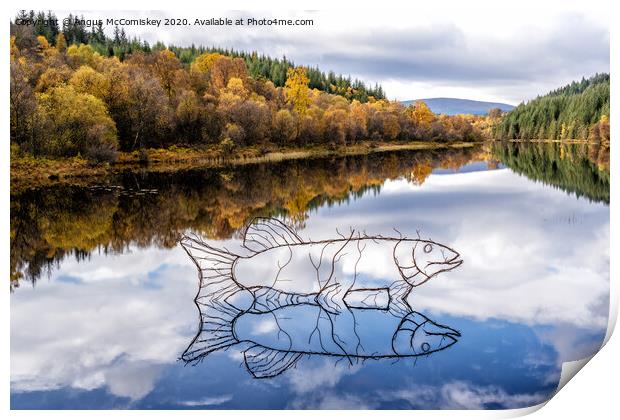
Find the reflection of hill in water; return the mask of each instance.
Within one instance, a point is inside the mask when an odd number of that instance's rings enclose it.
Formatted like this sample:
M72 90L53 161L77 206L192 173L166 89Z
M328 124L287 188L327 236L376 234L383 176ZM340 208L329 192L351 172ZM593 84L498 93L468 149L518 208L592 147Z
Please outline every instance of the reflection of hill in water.
M300 160L242 166L225 169L191 170L172 173L127 173L109 180L105 185L90 188L66 185L34 189L11 196L11 272L14 279L21 277L36 281L44 268L50 268L68 254L84 259L96 248L106 252L122 252L128 245L174 247L180 233L188 229L193 229L212 239L230 238L254 216L283 216L299 226L303 225L308 211L314 208L355 199L370 190L378 191L386 179L404 177L420 185L436 166L457 168L480 157L480 148L469 149L388 153L327 159Z
M524 175L529 178L574 194L578 197L585 197L593 202L601 202L609 204L610 196L610 180L609 149L595 144L528 143L494 143L491 147L492 155L516 173Z

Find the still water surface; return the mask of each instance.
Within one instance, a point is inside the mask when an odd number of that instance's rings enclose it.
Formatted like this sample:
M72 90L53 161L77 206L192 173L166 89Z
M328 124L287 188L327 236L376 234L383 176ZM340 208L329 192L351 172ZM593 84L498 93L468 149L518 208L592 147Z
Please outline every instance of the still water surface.
M12 193L11 408L169 408L173 409L242 408L485 408L490 409L528 407L548 399L558 385L562 363L591 355L600 347L607 326L609 293L609 169L581 145L509 145L459 151L389 153L360 157L285 162L232 168L162 173L121 174L97 186L56 186ZM279 352L266 355L247 343L237 343L186 364L181 358L199 330L200 313L193 301L199 289L197 269L177 241L183 233L196 233L208 243L241 254L244 225L255 216L275 217L294 227L301 239L330 240L352 228L371 235L429 238L457 250L464 263L415 288L407 300L413 312L354 309L338 316L311 304L285 308L243 318L235 333L277 349L282 333L305 352L290 365L278 364ZM367 350L373 356L393 351L394 332L407 320L443 335L437 341L423 340L429 352L403 357L349 357ZM321 329L329 321L343 343L354 339L356 350L321 352L310 345L308 319ZM371 261L360 266L361 280L381 277L385 265ZM256 379L254 374L267 364L273 377ZM253 372L247 355L259 357ZM256 273L268 268L256 265Z

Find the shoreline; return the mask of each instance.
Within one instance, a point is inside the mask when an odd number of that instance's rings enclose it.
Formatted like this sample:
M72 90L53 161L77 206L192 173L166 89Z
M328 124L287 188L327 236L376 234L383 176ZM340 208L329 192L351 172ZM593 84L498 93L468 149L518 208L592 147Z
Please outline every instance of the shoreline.
M149 159L145 161L140 151L126 152L119 152L117 162L94 164L81 157L59 158L37 157L26 155L16 157L11 155L10 170L10 181L11 193L38 187L67 184L83 186L102 182L108 177L122 172L131 171L167 172L203 168L216 168L292 160L350 156L399 151L461 149L473 147L477 145L506 142L515 143L544 143L591 144L586 140L569 139L563 140L545 139L524 140L520 139L508 140L490 139L485 141L475 142L377 142L365 141L348 146L342 146L335 149L329 149L324 146L294 147L277 149L273 145L271 149L258 146L240 148L231 153L230 157L223 158L219 147L215 145L205 148L183 148L172 146L167 149L145 149Z
M361 142L354 145L340 147L331 151L323 146L301 148L290 148L268 151L253 147L242 148L233 153L233 157L223 158L217 146L207 149L200 149L172 147L168 149L146 149L148 161L141 158L139 152L120 152L116 163L93 164L81 157L56 159L41 157L24 156L15 158L11 155L10 172L11 192L43 186L66 183L81 184L88 184L119 172L130 171L144 171L163 172L201 168L213 168L302 159L363 155L386 152L410 150L433 150L470 148L485 142L455 142L447 143L433 142L383 143Z

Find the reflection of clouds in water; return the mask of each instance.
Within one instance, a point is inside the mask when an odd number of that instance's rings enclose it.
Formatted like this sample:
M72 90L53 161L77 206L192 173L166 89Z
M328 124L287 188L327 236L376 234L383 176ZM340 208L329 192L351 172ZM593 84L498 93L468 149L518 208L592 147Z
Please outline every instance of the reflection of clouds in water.
M127 397L133 400L140 399L149 393L153 388L156 381L164 368L163 364L158 364L152 361L147 361L135 360L133 361L124 361L123 363L114 365L105 371L105 382L99 385L106 385L111 393L116 396Z
M277 330L278 326L275 320L273 319L268 319L260 322L258 322L254 324L254 328L252 332L254 334L267 334Z
M500 387L492 385L480 386L463 381L452 381L438 386L415 384L403 389L387 390L380 389L364 398L344 393L340 394L337 389L332 390L324 389L317 393L300 396L291 401L289 408L302 409L376 409L387 403L404 403L401 408L430 409L474 409L497 408L507 409L514 408L522 408L536 405L545 401L550 397L545 393L536 393L510 394Z
M155 247L144 249L131 247L122 254L93 254L88 261L77 261L72 258L68 258L61 263L58 269L53 270L52 280L62 276L77 278L86 283L101 281L108 282L112 279L121 279L132 283L137 286L142 285L149 281L147 276L167 264L172 265L178 264L190 266L192 262L188 262L187 256L180 247L172 251L168 249L160 249ZM195 272L183 279L195 281L197 277ZM159 276L168 281L166 277Z
M212 397L209 397L198 400L183 401L178 404L189 407L203 407L220 405L224 403L232 400L233 396L229 394L225 395Z
M599 349L606 330L594 330L576 327L569 324L553 325L553 328L546 328L534 329L542 342L552 344L558 354L558 361L570 361L582 359L591 356Z
M605 328L607 321L607 310L599 305L608 299L609 234L608 207L591 204L584 200L567 199L566 194L533 183L506 170L499 170L452 175L431 175L420 189L402 180L388 181L378 199L368 196L358 202L353 213L349 208L320 209L318 216L308 220L308 229L300 234L328 238L337 227L352 226L372 232L390 232L394 226L411 238L420 227L422 237L429 237L452 246L463 256L464 264L456 270L442 275L414 291L409 300L414 308L474 317L479 319L500 318L531 324L563 322L585 327ZM549 225L546 221L575 213L584 215L580 225Z
M336 395L324 392L318 394L312 395L305 398L299 398L292 401L287 408L292 409L306 409L345 410L367 410L375 408L374 404L366 398L362 398L358 396L348 394L342 395Z
M112 394L134 399L139 398L150 392L164 364L174 362L194 332L196 316L195 307L191 304L197 283L194 268L188 264L181 250L171 251L135 250L130 254L111 257L93 255L88 264L79 264L72 260L67 260L49 282L41 280L34 290L19 289L11 298L11 372L12 388L16 390L43 390L70 386L82 389L93 389L106 385ZM121 273L129 271L127 278L117 275L94 282L82 270L97 271L100 266L107 266ZM54 278L68 275L82 279L82 284L57 282ZM172 265L175 261L182 261L186 266Z
M431 409L483 409L490 406L505 408L521 408L536 405L546 400L548 395L539 393L531 394L510 394L500 387L494 386L479 386L462 381L454 381L438 386L432 386L416 385L406 389L379 392L382 401L390 401L403 400L415 407Z
M335 358L331 358L310 357L302 360L295 369L290 370L287 374L288 379L293 390L298 394L302 394L321 389L332 388L346 375L352 375L361 369L362 365L358 364L352 366L345 361L337 364Z
M414 290L409 300L415 310L486 320L504 319L533 326L539 339L554 346L558 358L545 357L534 349L522 364L552 366L589 355L600 345L600 333L607 324L609 287L609 209L539 185L504 170L453 175L431 175L423 186L413 186L401 180L387 182L378 197L369 194L349 205L321 208L310 217L300 237L317 240L335 237L336 227L343 233L350 226L375 234L394 235L394 227L413 238L421 228L421 235L451 245L464 257L464 265ZM64 260L49 281L40 281L34 289L19 288L11 297L11 378L13 391L54 389L68 386L83 389L106 387L112 394L137 400L149 393L167 365L173 363L195 333L197 314L193 304L198 275L180 247L170 250L151 248L113 256L93 255L89 261ZM290 403L293 408L373 408L385 401L407 401L415 406L451 408L476 408L494 404L509 407L537 404L543 397L539 394L509 394L500 387L479 385L458 381L434 386L417 384L409 390L379 392L373 400L336 392L346 375L354 375L362 366L334 365L333 359L309 358L287 373L286 379L298 398ZM372 257L360 264L361 281L385 274L385 267ZM206 406L224 403L228 395L186 400L185 406ZM239 240L222 241L235 253L239 250ZM241 354L233 349L226 356L240 364ZM557 369L550 370L548 382L557 383ZM559 223L575 213L578 223ZM275 325L267 323L258 329L268 333Z

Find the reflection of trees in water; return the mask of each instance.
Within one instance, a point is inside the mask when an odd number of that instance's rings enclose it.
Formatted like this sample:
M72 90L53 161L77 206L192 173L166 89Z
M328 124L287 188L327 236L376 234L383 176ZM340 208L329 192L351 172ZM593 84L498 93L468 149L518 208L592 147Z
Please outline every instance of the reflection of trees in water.
M493 155L512 170L529 178L574 194L578 197L585 197L594 202L601 202L609 204L610 194L610 181L609 148L597 144L541 143L494 143L491 148Z
M434 167L456 168L479 158L480 150L476 148L455 150L401 152L323 159L300 160L243 166L223 169L193 170L171 173L127 173L108 180L108 185L88 188L68 185L39 188L11 195L11 276L14 281L23 278L34 281L68 255L86 259L95 249L107 253L121 253L131 244L141 247L154 246L169 248L176 246L179 235L187 229L192 229L211 239L230 238L254 216L281 216L301 228L311 209L356 199L368 191L378 192L385 180L404 177L421 185Z

